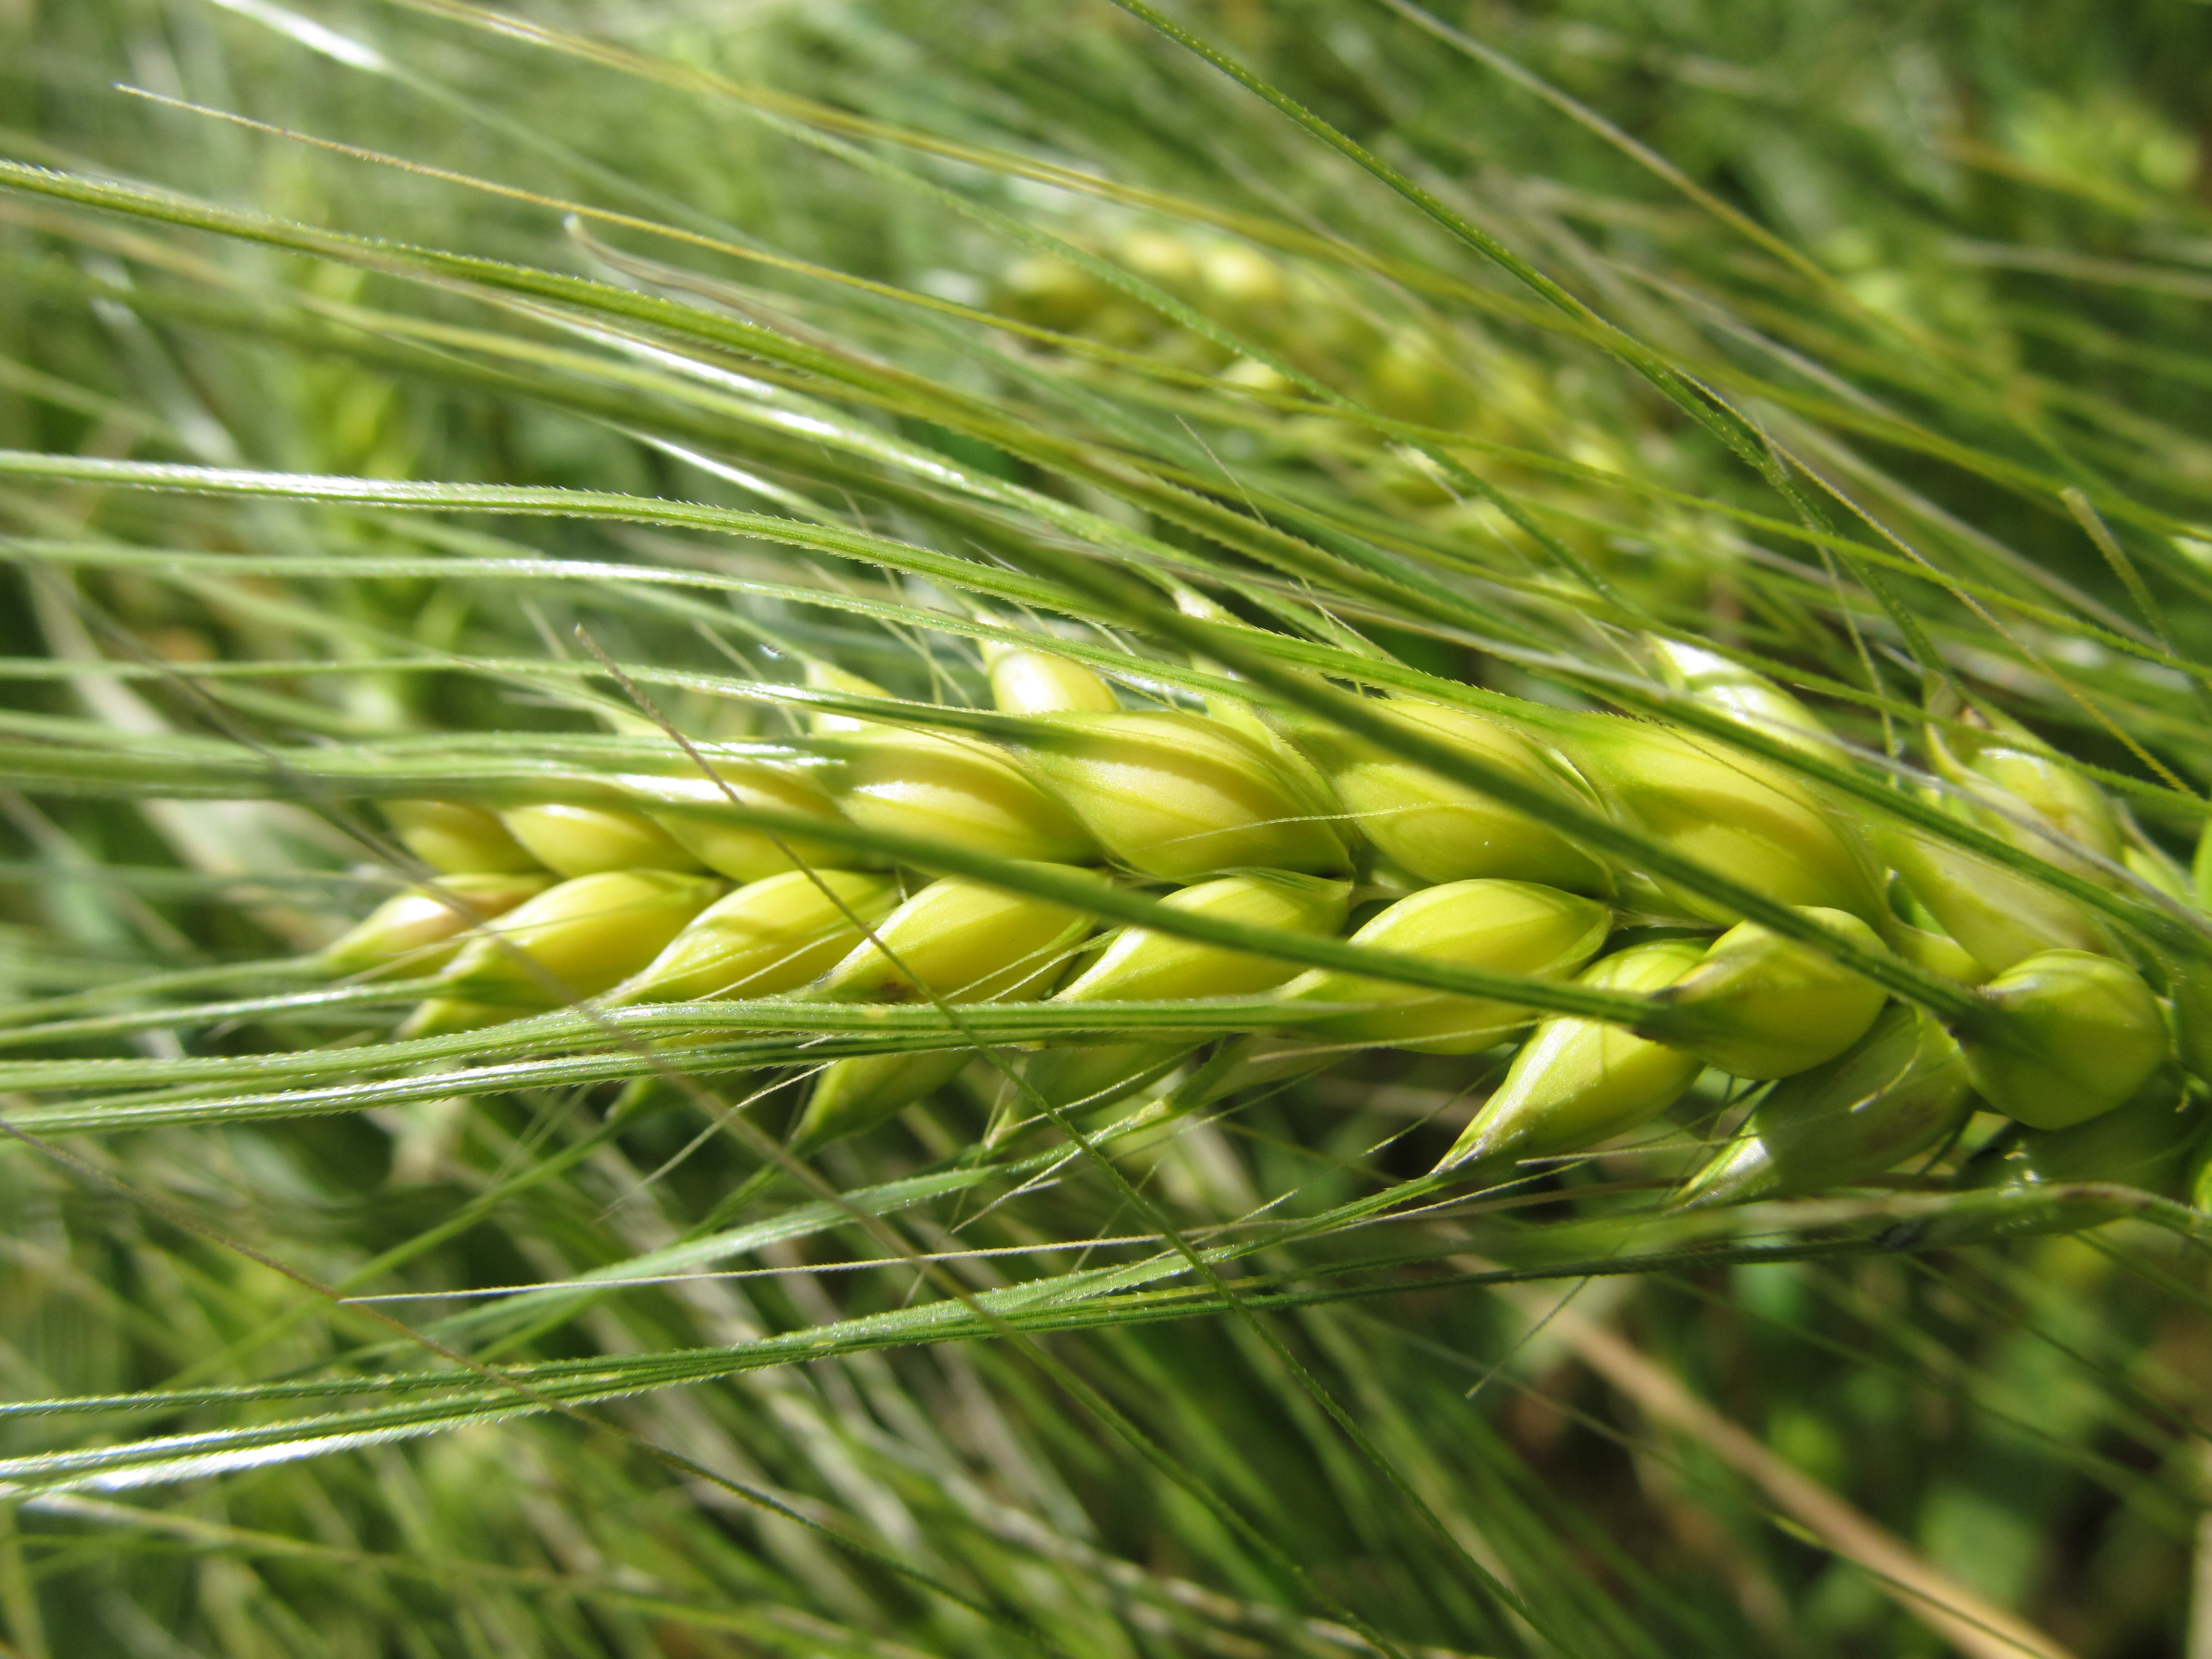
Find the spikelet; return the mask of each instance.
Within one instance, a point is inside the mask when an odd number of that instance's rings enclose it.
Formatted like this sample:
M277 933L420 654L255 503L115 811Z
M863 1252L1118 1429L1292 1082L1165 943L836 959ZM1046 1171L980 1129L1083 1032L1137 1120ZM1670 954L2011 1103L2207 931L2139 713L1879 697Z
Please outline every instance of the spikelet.
M1352 943L1438 963L1531 976L1563 978L1577 971L1603 944L1611 920L1607 908L1589 899L1534 884L1472 879L1430 888L1391 904L1353 933ZM1474 1053L1493 1045L1534 1018L1528 1009L1491 999L1453 996L1333 969L1316 969L1287 983L1281 994L1285 999L1375 1006L1322 1019L1304 1029L1324 1041L1407 1048L1443 1054Z
M507 830L495 813L480 807L441 801L401 799L383 802L380 809L403 845L416 857L435 871L450 873L519 872L539 870L544 867Z
M2061 1130L2114 1109L2142 1087L2169 1052L2169 1034L2157 1000L2138 974L2111 957L2071 951L2051 951L2027 958L1978 988L1985 1010L1961 1034L1974 1086L1991 1108L2039 1129Z
M1351 824L1396 866L1431 884L1483 878L1526 880L1601 896L1612 890L1604 863L1537 820L1393 755L1377 744L1317 721L1291 726L1291 736L1325 775ZM1370 706L1372 712L1430 739L1464 750L1474 758L1554 793L1562 802L1587 809L1593 804L1564 767L1553 763L1521 736L1471 713L1437 704L1396 699Z
M2049 750L2014 721L1970 709L1962 717L1966 731L1948 737L1931 726L1925 736L1932 766L1957 793L1929 796L1946 813L2002 839L2038 860L2101 884L2118 884L2109 863L2127 860L2130 851L2118 813L2094 784L2058 763ZM2111 944L2100 925L2075 901L1929 834L1892 822L1873 825L1874 842L1913 896L1990 973L2002 973L2027 957L2049 949L2106 951ZM2167 875L2162 856L2136 847L2132 862L2161 880Z
M2022 1133L1993 1174L1998 1181L2026 1186L2089 1182L2120 1184L2164 1196L2182 1196L2192 1157L2212 1121L2212 1102L2184 1088L2181 1078L2163 1067L2118 1108L2068 1128Z
M647 965L724 889L718 880L671 872L645 871L599 872L563 882L511 910L465 946L442 974L447 997L465 1001L538 1008L605 992Z
M1704 1067L1704 1061L1678 1048L1640 1037L1613 1024L1570 1016L1545 1018L1515 1059L1505 1077L1438 1165L1437 1170L1578 1150L1630 1132L1667 1109L1688 1090ZM1631 946L1602 958L1578 977L1577 984L1620 993L1653 993L1672 984L1705 957L1705 945L1698 939L1667 939Z
M1941 1145L1962 1125L1972 1110L1972 1089L1963 1054L1937 1021L1915 1007L1893 1004L1855 1048L1831 1063L1778 1083L1753 1110L1741 1133L1686 1183L1675 1200L1675 1208L1688 1209L1805 1193L1860 1182Z
M2102 932L2075 902L1914 826L1880 819L1869 825L1869 838L1911 896L1988 974L2001 973L2031 956L2053 948L2098 951L2106 946Z
M319 953L319 965L335 975L397 971L410 975L434 974L462 947L462 937L478 923L502 915L553 885L556 878L543 872L449 874L434 885L413 887L389 899Z
M1967 730L1948 736L1931 727L1925 738L1934 770L1960 789L1973 805L1977 823L2032 855L2099 880L2110 880L2108 872L2069 854L2075 848L2108 861L2119 860L2124 848L2120 825L2110 803L2094 784L2057 762L2048 749L2015 722L1968 708L1960 717Z
M811 994L834 1000L900 1001L931 994L949 1003L1034 998L1047 994L1092 924L1081 911L960 878L946 878L922 890L879 925L874 939L860 945L820 981ZM789 1140L793 1151L803 1153L876 1125L949 1082L969 1058L969 1050L842 1058L824 1069Z
M1877 927L1887 925L1875 867L1855 831L1825 811L1811 792L1784 771L1724 745L1642 721L1597 716L1580 723L1561 740L1577 770L1596 787L1617 818L1699 866L1781 902L1845 911ZM1728 907L1669 880L1651 878L1675 914L1729 926L1742 919Z
M574 878L618 870L653 869L695 872L702 867L698 860L657 823L639 814L619 810L543 803L501 811L499 818L505 828L538 862L564 876Z
M1121 707L1109 684L1090 670L1066 658L1035 649L989 641L983 648L996 708L1005 713L1024 714L1115 711Z
M1042 997L1048 993L1093 923L1080 909L960 878L947 878L925 887L881 922L872 939L860 944L823 977L810 994L836 1001L914 1001L933 997L955 1002Z
M1772 739L1830 761L1843 758L1843 750L1833 733L1803 703L1765 677L1701 647L1655 635L1645 636L1666 682L1704 706Z
M1066 1043L1045 1048L1028 1057L1022 1073L1024 1088L1057 1109L1096 1109L1116 1103L1168 1075L1200 1046L1186 1042ZM1030 1108L1026 1096L1012 1103L1017 1109Z
M1100 957L1054 997L1059 1001L1166 1000L1195 997L1250 995L1280 985L1297 973L1296 966L1273 959L1137 927L1118 932ZM1250 872L1179 890L1162 899L1166 908L1249 925L1314 933L1333 933L1343 924L1350 893L1348 884L1278 872Z
M1005 754L976 739L947 734L878 727L854 735L843 772L840 803L849 819L865 828L929 840L945 840L974 851L1035 862L1085 864L1101 857L1099 844L1069 811L1023 773Z
M842 1058L826 1066L817 1079L805 1109L787 1139L787 1148L795 1156L805 1157L836 1140L878 1126L907 1107L927 1097L956 1077L973 1055L969 1049Z
M1991 970L1950 935L1902 922L1895 922L1890 930L1890 942L1899 957L1913 966L1969 985L1980 984L1990 976Z
M888 915L897 901L896 884L888 876L827 869L820 872L789 871L756 881L716 901L697 915L653 962L610 994L610 1003L645 1003L714 999L756 999L795 990L816 980L862 943L863 931Z
M1668 1039L1724 1072L1750 1079L1786 1077L1833 1059L1864 1036L1887 1000L1883 989L1810 945L1784 938L1755 923L1743 922L1720 937L1698 966L1654 998L1670 1010ZM1815 907L1799 907L1798 914L1863 951L1888 954L1880 937L1854 915Z
M1260 739L1209 717L1181 710L1041 716L1018 746L1025 759L1069 806L1112 859L1130 868L1169 880L1187 881L1237 868L1270 868L1326 876L1347 867L1346 843L1334 823L1334 805L1304 787Z
M1061 1002L1156 1000L1254 994L1283 984L1298 971L1293 964L1137 927L1118 932L1098 958L1053 999ZM1314 933L1334 933L1346 918L1350 889L1347 884L1274 872L1254 872L1180 890L1162 900L1170 908L1252 925ZM1079 1044L1048 1049L1031 1059L1023 1073L1027 1085L1054 1106L1106 1104L1162 1074L1197 1044L1186 1042Z
M659 826L702 866L729 879L747 884L798 868L849 867L874 862L837 846L801 836L779 836L714 819L712 816L670 813L655 817ZM694 792L708 809L735 799L740 805L837 822L842 817L835 802L820 788L788 771L757 762L715 757L711 762L714 777L696 781L706 787Z

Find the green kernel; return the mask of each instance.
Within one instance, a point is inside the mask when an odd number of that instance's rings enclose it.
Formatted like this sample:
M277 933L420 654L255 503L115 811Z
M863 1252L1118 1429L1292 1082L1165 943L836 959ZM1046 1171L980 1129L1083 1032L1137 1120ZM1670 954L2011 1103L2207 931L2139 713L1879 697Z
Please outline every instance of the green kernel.
M1964 793L1977 808L1975 817L1984 827L2032 855L2107 880L2107 873L2067 854L2067 848L2037 830L2039 824L2080 849L2106 860L2120 858L2124 837L2111 804L2095 785L2057 761L2051 750L2016 722L1969 709L1963 717L1969 729L1947 736L1930 729L1926 741L1935 769Z
M1604 863L1534 817L1399 758L1373 742L1314 721L1293 728L1293 738L1326 775L1350 823L1393 864L1428 883L1487 878L1527 880L1602 896L1611 890ZM1522 737L1480 716L1441 705L1399 699L1372 706L1372 711L1420 736L1465 750L1475 758L1545 789L1568 805L1587 809L1591 804L1568 772Z
M984 647L995 707L1004 713L1030 714L1075 712L1111 712L1121 707L1110 686L1095 672L1068 659L1034 649L992 642Z
M815 981L862 943L864 928L879 922L896 903L896 884L887 876L827 869L819 872L790 871L757 881L726 896L700 912L650 964L616 989L610 1000L625 1003L769 997L799 988Z
M702 867L699 860L659 824L640 814L612 809L544 803L501 811L501 823L539 863L571 878L619 870L653 869L695 872Z
M1249 995L1276 988L1299 971L1292 963L1139 927L1117 932L1099 957L1054 997L1054 1001L1163 1001L1199 997ZM1345 921L1350 890L1346 883L1274 872L1254 872L1182 889L1162 900L1169 908L1249 924L1330 935ZM1030 1086L1054 1106L1104 1105L1157 1077L1198 1045L1188 1042L1073 1044L1048 1050L1030 1060L1024 1075Z
M956 1077L972 1056L972 1050L955 1049L921 1054L846 1057L830 1063L817 1079L806 1106L786 1144L795 1156L805 1156L834 1141L878 1126L907 1107L927 1097Z
M1166 1075L1199 1045L1178 1042L1072 1043L1046 1048L1029 1057L1022 1075L1028 1090L1057 1109L1086 1109L1110 1105ZM1015 1109L1033 1106L1033 1103L1018 1099Z
M1988 973L2000 973L2038 952L2057 948L2094 951L2103 948L2105 939L2096 926L2075 902L1924 830L1896 823L1877 823L1872 830L1875 845L1899 876L1911 896Z
M933 998L957 1003L1047 995L1093 924L1091 916L1073 907L1021 895L965 878L949 878L929 884L902 904L819 981L813 994L837 1001L916 1001Z
M1249 995L1279 986L1299 972L1294 964L1137 927L1116 933L1102 955L1054 998L1060 1001L1166 1000L1196 997ZM1166 908L1257 926L1315 933L1333 933L1344 924L1350 889L1346 883L1272 872L1255 872L1219 878L1177 890L1161 901Z
M516 872L539 870L543 865L510 834L495 813L479 807L441 801L389 800L380 808L401 842L414 856L437 871L453 873Z
M1704 1070L1704 1061L1677 1048L1638 1036L1616 1024L1570 1015L1542 1020L1501 1082L1437 1168L1442 1170L1462 1164L1579 1150L1637 1128L1674 1104ZM1673 984L1706 956L1700 940L1669 939L1632 946L1606 957L1581 974L1577 984L1624 993L1654 993Z
M1961 1036L1974 1086L1991 1108L2040 1130L2060 1130L2112 1111L2136 1092L2168 1055L2170 1035L2156 999L2138 974L2111 957L2061 949L2027 957L1978 988L1985 1009Z
M1001 752L973 738L876 726L857 736L845 767L841 803L848 818L864 828L924 839L947 841L974 851L1037 862L1082 864L1098 859L1099 845L1062 804L1043 791Z
M1000 276L994 301L1000 313L1064 332L1079 329L1112 297L1113 291L1085 270L1068 261L1048 256L1033 256L1015 261Z
M1741 1133L1688 1182L1674 1201L1677 1208L1699 1208L1856 1184L1942 1144L1962 1125L1972 1110L1972 1086L1960 1048L1937 1021L1915 1007L1893 1004L1856 1046L1827 1065L1799 1073L1773 1086L1752 1113Z
M2185 1089L2178 1074L2164 1067L2119 1108L2069 1127L2022 1133L2014 1156L2005 1160L2014 1178L2026 1183L2043 1185L2090 1182L2124 1185L2160 1195L2182 1196L2192 1157L2212 1121L2212 1102Z
M727 878L750 883L799 867L833 867L857 861L848 850L807 837L775 835L708 817L671 813L656 818L661 828L702 865ZM765 763L717 757L712 761L713 777L707 781L722 803L805 816L836 823L842 816L830 796L805 780Z
M818 659L810 661L805 665L805 682L811 689L844 692L861 696L890 698L891 694L878 684ZM809 715L809 730L819 735L884 730L879 723L824 709Z
M1946 934L1899 921L1891 927L1891 940L1899 957L1919 969L1971 985L1981 983L1990 976L1990 969L1954 939Z
M1745 922L1720 937L1698 965L1656 996L1671 1012L1667 1039L1724 1072L1752 1079L1785 1077L1830 1060L1860 1039L1878 1015L1887 994L1880 986L1839 964L1810 945L1784 938L1755 923ZM1887 946L1863 922L1842 911L1802 906L1797 913L1863 951L1887 956Z
M485 1028L544 1011L539 1007L520 1006L507 1002L489 1003L442 997L428 999L418 1004L392 1034L400 1040L450 1035Z
M573 878L530 899L490 924L463 949L442 975L449 996L463 1000L540 1007L605 992L650 963L693 917L721 893L723 884L711 878L662 871L603 872Z
M1578 970L1602 945L1611 921L1607 908L1586 898L1532 884L1496 880L1469 880L1428 888L1391 904L1353 933L1352 943L1437 963L1544 978L1563 978ZM1305 1030L1325 1040L1464 1054L1489 1048L1534 1018L1528 1008L1492 999L1449 995L1334 969L1316 969L1289 982L1280 994L1287 999L1373 1005L1358 1011L1326 1018Z
M1784 771L1720 744L1643 722L1608 718L1586 722L1566 744L1571 759L1602 795L1620 821L1658 841L1676 854L1780 902L1843 910L1878 927L1887 920L1874 864L1852 830L1829 815L1806 787ZM1743 919L1727 906L1665 878L1653 882L1680 915L1729 925Z
M1666 681L1698 702L1771 739L1829 760L1839 759L1842 749L1832 732L1800 701L1765 677L1711 651L1651 635L1646 638Z
M451 873L433 885L413 887L392 897L322 951L318 960L331 973L349 975L398 969L410 975L437 972L463 945L463 937L477 923L504 914L550 887L556 878L546 873L526 872Z
M1336 874L1349 860L1333 804L1303 788L1260 739L1209 717L1182 711L1127 712L1040 717L1020 750L1115 861L1146 874L1181 882L1237 868L1272 868L1314 874Z

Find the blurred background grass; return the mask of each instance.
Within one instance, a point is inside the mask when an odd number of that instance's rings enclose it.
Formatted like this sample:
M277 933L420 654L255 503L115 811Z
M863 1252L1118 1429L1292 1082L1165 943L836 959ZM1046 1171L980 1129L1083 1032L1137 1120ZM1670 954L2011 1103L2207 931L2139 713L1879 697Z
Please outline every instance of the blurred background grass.
M0 1615L25 1655L1926 1654L1950 1650L1867 1564L1808 1531L1776 1473L1802 1475L1887 1528L1936 1571L2085 1657L2212 1654L2187 1644L2212 1360L2201 1251L2125 1227L1946 1254L1864 1254L1552 1284L1513 1294L1393 1281L1387 1294L1268 1316L1441 1527L1360 1457L1239 1322L1214 1315L1070 1331L1051 1350L1154 1438L1150 1466L1013 1344L920 1341L516 1420L15 1510L0 1548ZM1741 514L1787 518L1752 471L1523 289L1127 14L1094 5L738 2L537 4L522 15L762 94L751 103L500 36L437 4L13 0L0 13L8 150L17 159L145 182L312 225L586 271L765 322L1085 442L1146 442L1226 497L1400 539L1479 575L1516 636L1565 653L1592 651L1589 592L1493 505L1466 499L1409 451L1297 401L1283 368L1455 434L1560 549L1603 576L1625 612L1711 633L1797 671L1854 737L1918 697L1902 639L1856 569L1822 587L1820 563ZM2197 2L1475 5L1441 19L1650 148L1771 240L1735 230L1557 103L1389 5L1218 0L1176 14L1642 337L1761 412L1839 493L1926 545L1948 569L2045 608L2001 636L1942 589L1912 589L1947 660L2132 788L2148 840L2185 860L2212 763L2184 677L2068 629L2164 627L2177 654L2212 657L2212 12ZM0 1364L24 1401L405 1369L388 1334L333 1311L235 1241L328 1284L405 1257L380 1291L538 1283L623 1261L680 1237L746 1167L667 1111L615 1138L593 1133L604 1100L554 1090L106 1138L84 1154L128 1192L20 1147L1 1158ZM901 492L895 474L757 427L709 431L667 401L389 319L487 327L480 295L27 198L0 200L0 442L20 449L386 477L554 485L721 501L919 534L988 527ZM367 908L355 851L307 815L7 797L0 980L18 1005L165 969L265 957ZM10 659L277 662L564 650L587 620L619 657L728 672L728 655L650 598L616 586L104 570L22 556L0 637ZM1458 1122L1450 1069L1418 1057L1240 1109L1158 1151L1150 1182L1188 1225L1315 1213L1426 1169ZM697 543L560 520L428 519L0 482L15 538L95 538L144 548L704 560ZM25 716L256 732L291 742L453 729L604 730L574 700L459 671L224 681L219 706L161 681L6 682ZM902 1305L902 1272L786 1272L876 1255L849 1227L768 1245L757 1279L702 1280L580 1303L540 1329L512 1313L440 1334L493 1358L658 1353L756 1337ZM981 1222L956 1202L917 1212L921 1249L1033 1248L1137 1231L1113 1194L1075 1174ZM756 264L354 160L125 94L118 83L752 247ZM1054 477L944 406L863 407L855 419L988 472L1204 546L1106 483ZM975 690L973 664L803 605L749 609L785 650L834 656L916 695ZM297 1413L216 1399L110 1414L23 1415L6 1425L9 1452L81 1447ZM1278 355L1273 368L1052 266L1010 224L1109 255ZM1540 664L1413 629L1376 636L1420 666L1565 702L1586 699ZM941 1158L975 1123L947 1106L824 1167L863 1188ZM1066 329L1103 350L994 338L787 262ZM2071 485L2118 525L2160 612L2054 501ZM219 1027L194 1053L349 1040L351 1024ZM1261 1257L1259 1271L1323 1277L1364 1249L1356 1231ZM825 580L767 545L715 550L716 568ZM969 1263L976 1288L1089 1259ZM702 699L671 710L723 736L747 717ZM1633 1344L1645 1372L1604 1364L1603 1329ZM506 338L580 344L510 312ZM1654 1376L1719 1419L1670 1414Z

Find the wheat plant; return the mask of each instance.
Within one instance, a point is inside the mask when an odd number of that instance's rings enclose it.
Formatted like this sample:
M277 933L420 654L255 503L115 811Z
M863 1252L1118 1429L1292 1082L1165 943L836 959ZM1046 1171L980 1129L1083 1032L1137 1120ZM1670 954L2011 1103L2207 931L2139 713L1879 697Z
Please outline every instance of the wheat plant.
M2191 125L2212 66L2201 3L1419 6L1411 0L522 3L434 0L17 0L0 200L7 608L0 618L0 1189L6 1194L0 1621L11 1655L1175 1656L2173 1655L2212 1653L2199 1616L2212 1064L2212 157Z

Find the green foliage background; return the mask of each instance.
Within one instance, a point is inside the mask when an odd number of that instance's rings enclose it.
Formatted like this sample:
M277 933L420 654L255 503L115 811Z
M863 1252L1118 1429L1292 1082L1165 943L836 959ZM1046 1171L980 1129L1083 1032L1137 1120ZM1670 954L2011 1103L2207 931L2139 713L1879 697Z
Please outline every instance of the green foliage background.
M1174 16L1310 114L1305 128L1123 9L960 0L524 4L507 23L451 0L15 0L0 7L9 173L0 179L0 501L10 561L0 640L3 1204L4 1639L20 1655L1932 1654L1952 1650L1895 1574L1807 1518L1804 1482L1887 1532L1937 1583L2009 1611L2082 1659L2186 1653L2202 1498L2206 1275L2185 1218L1945 1250L1887 1248L1882 1196L1686 1223L1655 1215L1694 1124L1502 1198L1424 1181L1466 1115L1467 1065L1386 1055L1109 1150L1143 1197L1042 1139L979 1159L987 1080L819 1160L830 1196L783 1183L730 1211L760 1152L693 1097L564 1073L589 1026L526 1033L503 1057L544 1070L471 1088L467 1044L386 1054L392 998L306 1000L295 958L385 890L338 777L666 757L666 745L574 642L580 624L700 738L778 738L787 716L738 682L790 685L809 654L949 706L982 700L974 629L1034 613L1169 684L1184 656L1067 586L1068 549L1208 586L1289 661L1433 674L1575 709L1657 694L1624 640L1656 628L1764 663L1873 756L1912 757L1924 684L1949 679L2048 734L2134 811L2144 848L2187 863L2212 784L2212 15L2198 0L1516 5L1212 0ZM1267 252L1292 298L1125 285L1067 339L1023 260L1127 254L1138 234ZM588 1273L674 1282L343 1305L332 1297L562 1284ZM1158 1244L1157 1217L1219 1252L1212 1284ZM562 289L425 249L592 280ZM210 109L415 163L335 154ZM256 472L370 479L331 496Z

